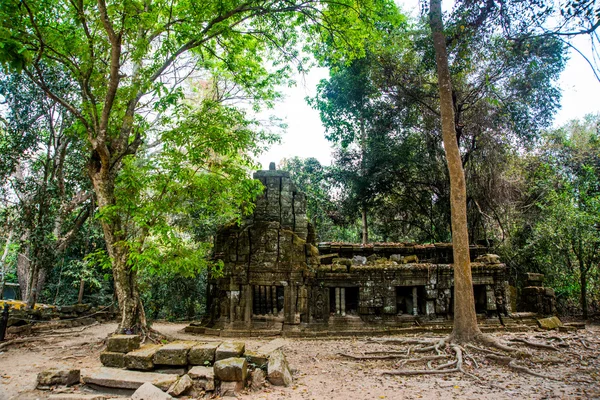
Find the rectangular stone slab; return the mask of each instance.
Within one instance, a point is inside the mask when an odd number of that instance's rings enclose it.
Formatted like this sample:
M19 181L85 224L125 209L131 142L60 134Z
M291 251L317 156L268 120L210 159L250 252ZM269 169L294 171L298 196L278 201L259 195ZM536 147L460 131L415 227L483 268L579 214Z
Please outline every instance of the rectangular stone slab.
M154 354L153 361L155 365L187 365L188 360L187 359L189 350L198 343L191 341L176 341L163 346Z
M177 378L177 375L172 375L149 372L134 371L101 367L101 368L86 370L82 372L82 381L87 384L92 384L111 388L130 389L136 389L147 382L151 383L164 381L172 377L174 382Z
M125 355L125 364L126 368L130 369L143 370L152 370L154 367L153 358L155 354L161 347L161 345L153 344L147 344L137 350L130 352Z
M241 342L224 342L216 349L215 358L215 362L221 360L234 357L240 357L244 354L245 348L245 343Z
M107 345L107 351L112 352L128 353L129 352L138 349L140 346L140 335L113 335L108 338Z
M125 368L125 353L104 351L100 355L100 360L103 365L107 367L120 368Z
M261 354L268 355L272 352L279 349L285 345L285 340L280 338L279 338L272 340L268 343L260 347L256 352L257 353Z
M218 342L214 342L212 343L201 343L194 346L189 350L188 357L188 363L192 365L205 365L206 362L213 364L215 360L215 353L217 348L222 343Z

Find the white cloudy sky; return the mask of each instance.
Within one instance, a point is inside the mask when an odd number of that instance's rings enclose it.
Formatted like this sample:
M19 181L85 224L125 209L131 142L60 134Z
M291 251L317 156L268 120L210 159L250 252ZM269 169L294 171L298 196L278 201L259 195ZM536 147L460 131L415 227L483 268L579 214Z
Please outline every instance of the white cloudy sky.
M328 77L328 70L321 68L315 68L305 75L296 77L297 87L282 89L285 97L269 113L278 117L287 123L288 127L282 138L281 144L272 146L270 150L258 158L264 169L268 168L269 162L273 161L279 164L282 159L297 156L302 158L315 157L323 164L329 165L331 161L331 152L330 143L324 138L324 130L317 111L308 106L305 100L307 96L315 96L316 86L320 80ZM562 107L555 118L555 124L560 125L571 119L577 119L589 113L600 112L600 106L598 100L600 93L600 83L595 77L587 63L577 54L572 51L567 66L560 79L560 86L562 90ZM582 39L578 44L579 48L585 48L586 44ZM415 0L404 0L408 4Z

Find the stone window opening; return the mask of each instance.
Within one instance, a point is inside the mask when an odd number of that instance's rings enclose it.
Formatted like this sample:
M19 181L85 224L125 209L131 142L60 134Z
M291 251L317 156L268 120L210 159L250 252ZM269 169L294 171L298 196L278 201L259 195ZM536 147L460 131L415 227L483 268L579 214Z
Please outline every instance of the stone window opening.
M396 286L396 300L397 314L401 315L405 314L412 315L421 315L425 314L426 303L425 294L425 290L423 286Z
M253 315L278 315L283 311L284 305L284 290L283 286L265 285L253 285L253 298L252 302L253 308Z
M476 313L479 314L483 314L487 312L487 304L486 289L486 285L473 285L474 297Z
M359 295L359 287L332 287L330 290L330 314L339 316L354 315L358 315Z

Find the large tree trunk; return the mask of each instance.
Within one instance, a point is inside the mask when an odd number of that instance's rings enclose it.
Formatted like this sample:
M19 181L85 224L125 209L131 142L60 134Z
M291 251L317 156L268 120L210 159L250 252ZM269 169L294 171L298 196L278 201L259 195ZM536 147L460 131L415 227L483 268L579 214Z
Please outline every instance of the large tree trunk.
M111 259L116 297L118 301L121 315L121 321L118 328L119 332L135 333L146 330L147 325L137 286L137 275L128 261L129 253L124 242L126 238L123 235L122 221L118 213L112 213L106 218L102 218L101 222L108 254ZM108 172L106 167L101 165L98 159L92 156L89 170L96 195L99 211L116 204L114 189L115 177L114 173Z
M442 17L441 0L430 0L430 23L434 44L437 67L443 140L450 180L451 223L454 263L454 323L452 337L456 342L466 342L474 339L481 334L477 323L474 299L468 239L466 200L466 182L458 145L455 126L451 79L448 64L448 59Z

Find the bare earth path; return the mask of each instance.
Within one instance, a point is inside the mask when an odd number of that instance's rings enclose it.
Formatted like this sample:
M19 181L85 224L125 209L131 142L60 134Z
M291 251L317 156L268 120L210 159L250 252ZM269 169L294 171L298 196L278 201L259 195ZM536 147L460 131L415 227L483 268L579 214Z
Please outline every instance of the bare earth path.
M340 356L339 353L361 355L366 352L383 352L401 350L389 345L367 342L366 338L350 338L321 340L299 339L284 339L284 349L294 373L295 384L288 388L271 387L242 395L243 399L429 399L553 399L579 399L600 398L600 327L594 326L576 333L577 337L568 333L505 333L497 336L504 341L517 338L531 338L536 335L561 337L568 346L557 352L543 350L533 351L534 358L546 361L528 367L559 380L540 378L516 372L493 363L479 362L479 369L467 364L469 371L481 377L481 382L465 375L394 377L381 375L378 371L392 369L399 360L377 360L359 361ZM41 341L24 343L0 350L0 399L46 399L50 393L35 390L36 375L41 370L55 366L90 368L100 366L99 355L104 346L104 338L116 329L115 323L90 326L80 332L73 332L64 336L50 336ZM179 338L216 341L221 338L185 334L182 330L187 324L155 323L154 328L161 332ZM253 351L273 338L240 338ZM62 331L54 331L49 334L57 335ZM544 337L535 340L543 342ZM585 339L582 345L579 338Z

